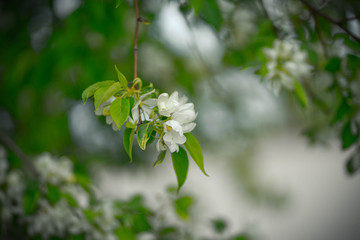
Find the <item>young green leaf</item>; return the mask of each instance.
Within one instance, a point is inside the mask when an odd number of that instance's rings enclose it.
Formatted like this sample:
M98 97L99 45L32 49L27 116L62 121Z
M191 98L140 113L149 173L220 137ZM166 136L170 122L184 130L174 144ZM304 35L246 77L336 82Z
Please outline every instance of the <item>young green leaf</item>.
M135 240L136 238L135 234L134 234L130 228L124 227L120 227L116 229L115 228L114 233L117 237L117 239L131 240Z
M125 150L127 153L129 157L131 162L132 162L132 149L133 141L135 130L135 128L126 128L124 132L123 139L123 143Z
M346 166L347 173L351 175L359 171L360 167L360 150L358 150L348 158L345 166Z
M112 118L116 124L119 129L121 129L122 126L126 121L129 115L130 109L130 104L128 98L117 98L117 99L113 101L110 107L110 113Z
M109 98L122 89L120 83L116 82L109 87L100 88L100 89L96 91L94 96L95 100L95 104L94 102L95 107L95 111L97 110L100 105L101 104L109 99Z
M173 165L177 178L178 184L178 188L177 190L179 191L186 179L188 171L189 163L187 154L185 150L181 147L179 147L179 152L174 152L171 154L173 163Z
M199 13L200 17L204 20L209 24L213 26L217 31L219 31L223 21L220 10L218 4L216 0L206 0L201 4L201 8L199 9Z
M304 89L301 84L297 81L295 81L294 88L295 94L302 107L305 108L307 105L307 97Z
M121 85L124 89L127 89L128 85L127 79L126 78L118 69L116 65L115 64L115 68L116 70L118 75L118 79Z
M351 129L351 123L349 120L349 122L345 124L341 134L342 142L342 148L345 149L349 148L352 145L359 139L359 131L358 131L354 134Z
M209 175L205 172L204 165L203 156L202 152L201 147L197 139L190 133L186 133L184 134L187 139L184 145L192 158L201 170L207 177Z
M329 61L325 66L325 70L326 70L331 73L335 73L341 70L341 59L337 57L334 57L329 60Z
M74 197L68 193L62 193L62 197L68 202L70 206L74 207L78 207L79 206L78 203Z
M166 151L161 151L158 156L157 160L154 164L153 167L155 167L159 165L164 161L166 154L167 151L165 150Z
M51 204L54 204L58 202L61 198L61 194L58 186L48 185L46 198L48 199Z
M148 123L149 124L143 124L139 126L137 136L138 143L141 149L144 150L146 149L146 144L148 140L149 140L151 135L153 131L153 127L152 125Z
M333 124L344 119L344 117L350 113L352 109L350 105L348 103L348 99L344 98L341 103L337 110L335 115L332 121L331 120L331 124Z
M193 200L192 197L188 196L184 196L179 198L174 201L175 206L175 210L179 217L183 219L184 220L188 220L190 216L190 208L193 204Z
M108 87L112 85L116 81L108 80L110 81L106 81L98 82L90 86L83 91L82 95L82 99L85 105L85 102L86 104L88 98L94 95L95 92L100 88L104 87Z
M203 4L203 1L205 0L190 0L191 4L193 7L195 13L198 14L199 14L199 12Z
M136 128L136 124L134 123L132 123L128 121L127 123L126 121L126 128Z
M36 211L37 207L37 203L40 196L40 192L38 187L38 183L35 181L30 181L27 185L24 196L23 203L24 211L26 215L28 215L32 214Z

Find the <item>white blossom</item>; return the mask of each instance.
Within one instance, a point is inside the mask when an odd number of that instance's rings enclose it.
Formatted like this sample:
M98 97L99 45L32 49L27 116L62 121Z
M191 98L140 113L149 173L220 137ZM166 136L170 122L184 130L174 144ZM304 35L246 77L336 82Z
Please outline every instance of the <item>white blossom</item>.
M48 153L43 153L43 154L39 156L36 158L34 163L35 167L39 173L42 180L48 182L52 184L57 185L63 182L68 182L72 181L74 177L73 174L73 164L68 158L64 157L58 159L53 157Z
M161 94L158 99L158 107L160 115L162 115L171 118L163 123L164 130L164 134L159 140L157 144L157 151L165 151L167 146L171 152L179 152L179 145L186 143L186 138L183 134L193 130L197 124L193 122L196 119L197 115L194 109L194 103L186 103L188 99L184 96L179 99L178 92L174 91L170 96L166 93Z
M268 60L266 67L268 72L265 76L265 82L268 87L273 90L276 95L278 95L282 87L291 90L294 88L294 84L296 79L300 80L302 78L308 77L310 74L313 67L306 62L307 56L307 52L300 50L298 43L292 40L280 40L276 39L273 44L273 48L264 48L264 53Z
M143 115L144 119L143 120L149 121L151 118L151 113L153 112L153 108L157 105L157 99L149 98L145 98L147 97L156 91L154 90L140 96L139 99L134 106L131 111L132 117L133 118L129 117L129 121L135 124L136 124L139 118L139 108L140 106L143 111Z
M171 117L169 116L176 111L180 105L184 104L187 100L187 99L184 95L183 97L179 99L177 90L170 95L170 97L167 93L163 93L159 95L157 103L159 111L160 114L167 117Z
M179 144L183 144L186 142L186 138L183 133L183 128L180 123L174 120L170 120L164 123L164 129L165 135L164 133L163 139L165 143L169 148L171 153L172 152L178 152L179 150Z
M89 195L80 185L74 184L68 184L66 185L61 187L61 190L62 192L70 194L76 201L79 205L79 206L84 208L88 207L89 203Z
M195 112L193 103L187 103L180 105L177 109L173 114L171 118L181 124L181 125L183 129L181 130L185 133L192 131L195 128L196 124L196 123L192 122L196 119L197 115Z
M111 104L116 98L113 96L110 97L110 98L101 104L100 104L98 108L95 112L96 115L99 116L104 115L106 118L106 123L112 126L112 129L115 131L119 130L116 124L112 118L110 114L110 108Z
M18 216L22 216L24 212L23 205L23 195L26 187L24 181L23 176L21 172L17 170L12 170L7 174L5 182L6 182L7 186L6 190L5 190L2 203L3 205L1 215L2 213L2 218L7 219L11 219L14 215Z
M30 235L40 234L45 240L53 236L64 237L68 233L75 235L80 234L86 231L90 228L89 224L85 218L81 211L77 211L76 209L72 209L69 205L66 200L62 199L57 203L54 206L50 205L48 201L44 199L39 199L39 210L33 215L28 218L28 230Z

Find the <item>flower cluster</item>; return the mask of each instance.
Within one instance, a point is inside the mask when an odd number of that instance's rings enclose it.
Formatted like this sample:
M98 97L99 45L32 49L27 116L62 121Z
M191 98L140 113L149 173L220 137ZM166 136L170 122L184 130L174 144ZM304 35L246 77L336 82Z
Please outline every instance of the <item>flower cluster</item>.
M179 144L183 144L187 141L183 133L188 133L194 129L196 125L194 122L197 116L195 112L193 103L186 103L187 99L184 95L181 99L176 91L169 96L166 92L160 95L157 101L158 110L160 115L163 116L168 117L166 121L163 122L163 126L164 134L160 138L157 144L158 151L162 151L166 150L166 146L169 148L170 152L179 152Z
M74 180L74 174L71 160L64 157L60 158L53 157L48 153L44 153L36 158L34 162L35 169L39 174L37 175L38 185L30 191L26 190L30 184L27 180L23 172L18 169L9 170L8 161L5 149L0 144L0 204L2 224L4 225L4 230L8 226L15 227L25 232L23 234L31 236L39 236L43 239L70 239L70 236L83 236L82 239L99 240L113 240L117 239L115 232L122 224L115 218L122 210L116 208L113 200L103 201L91 199L90 193L86 192L85 189ZM28 204L23 201L31 196L37 196L31 212L27 208Z
M196 124L194 121L196 119L197 115L194 109L194 103L187 103L188 99L184 96L180 98L177 91L173 92L170 96L166 93L160 94L158 98L150 97L155 94L155 89L139 96L138 99L130 111L131 113L128 118L128 121L135 126L138 124L149 122L154 126L154 130L158 133L159 137L157 144L157 151L165 151L168 147L171 152L179 152L179 145L184 144L186 141L184 134L190 132L195 128ZM112 125L113 130L117 131L119 129L111 115L110 108L111 104L117 97L111 96L107 101L103 102L95 112L96 115L102 115L106 117L106 123Z
M58 185L64 182L70 182L74 179L73 172L73 167L72 163L68 158L64 157L57 159L53 157L48 153L44 153L35 159L35 167L39 173L41 180L49 183L54 185Z
M106 116L106 122L112 125L114 130L121 129L124 124L125 128L123 135L123 141L124 149L132 162L132 146L135 135L136 135L138 146L143 150L157 138L156 146L159 154L154 166L161 164L164 161L168 148L171 153L175 172L177 176L179 190L186 180L188 168L188 153L204 174L207 175L204 168L203 157L200 144L196 138L190 133L196 126L195 120L197 116L193 103L189 103L185 96L179 97L177 90L170 95L167 93L158 94L151 83L145 86L140 78L136 77L133 81L128 82L124 75L115 67L118 74L118 81L111 80L98 82L90 86L83 91L82 96L83 102L86 103L89 98L93 96L96 115L102 115ZM184 149L181 145L184 144Z
M300 50L299 46L296 41L290 40L280 40L276 39L274 42L273 48L264 48L264 53L268 61L266 65L267 74L265 76L265 81L269 88L273 90L276 95L278 95L282 87L291 90L294 88L295 81L309 76L313 67L306 62L307 56L307 52Z

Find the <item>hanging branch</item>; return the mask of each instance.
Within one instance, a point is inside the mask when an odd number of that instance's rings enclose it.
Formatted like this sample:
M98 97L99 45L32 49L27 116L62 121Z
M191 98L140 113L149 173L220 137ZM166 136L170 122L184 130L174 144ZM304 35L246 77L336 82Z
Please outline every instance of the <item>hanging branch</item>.
M12 151L23 163L27 171L26 171L30 176L31 177L35 177L39 174L38 173L34 166L32 162L28 157L12 139L2 132L0 130L0 142L2 143Z
M138 74L137 74L138 56L138 40L139 24L141 21L140 15L139 11L138 0L134 0L135 9L136 13L136 21L135 32L134 47L133 51L134 59L134 79L137 78Z
M312 14L321 16L322 17L340 28L355 40L360 43L360 38L353 33L348 29L342 25L342 21L337 21L333 19L327 15L323 13L310 4L307 0L300 0L309 10Z

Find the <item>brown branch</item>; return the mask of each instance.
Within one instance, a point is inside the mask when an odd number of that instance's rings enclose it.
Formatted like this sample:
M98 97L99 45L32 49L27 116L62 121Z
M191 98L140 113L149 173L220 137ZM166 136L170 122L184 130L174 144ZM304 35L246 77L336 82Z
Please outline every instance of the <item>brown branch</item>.
M337 21L333 19L327 15L323 13L310 4L307 0L300 0L313 14L318 15L322 17L340 28L355 40L360 43L360 38L350 31L350 30L343 26L341 21Z
M23 163L26 169L28 174L32 177L36 177L38 174L38 173L34 166L32 162L28 157L20 148L12 139L2 132L0 130L0 142L1 142L11 150Z
M142 20L140 17L139 9L138 0L134 0L135 9L136 13L136 21L135 32L134 47L133 51L134 59L134 79L137 78L138 74L137 74L138 56L138 38L139 28L139 24Z

